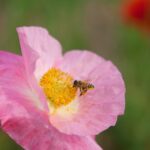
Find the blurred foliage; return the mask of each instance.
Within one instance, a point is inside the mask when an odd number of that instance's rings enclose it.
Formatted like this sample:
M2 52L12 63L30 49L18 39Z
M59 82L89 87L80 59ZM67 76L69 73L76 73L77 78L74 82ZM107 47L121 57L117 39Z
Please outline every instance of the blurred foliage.
M150 104L150 68L149 70L150 63L149 59L150 51L149 37L144 35L139 31L132 27L128 27L122 23L122 19L120 13L119 14L121 1L117 0L62 0L31 0L0 0L0 49L5 50L9 50L16 53L20 53L20 50L17 35L15 29L16 27L25 25L36 25L46 27L50 32L53 35L61 42L65 50L74 49L90 49L103 56L107 59L111 60L118 66L124 77L127 91L126 94L126 111L124 116L120 117L115 127L111 128L97 136L97 140L104 149L105 150L150 150L150 116L149 118L150 110L149 108ZM5 150L19 150L20 148L2 132L0 132L0 149Z

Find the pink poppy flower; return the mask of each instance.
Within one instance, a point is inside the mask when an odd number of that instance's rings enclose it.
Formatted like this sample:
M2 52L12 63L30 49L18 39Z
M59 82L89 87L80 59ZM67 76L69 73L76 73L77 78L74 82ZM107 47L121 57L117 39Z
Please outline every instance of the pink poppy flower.
M17 55L2 51L0 51L0 118L1 128L13 139L26 150L101 150L93 137L111 126L115 125L117 120L118 115L122 115L124 113L125 97L125 86L121 75L117 68L110 62L91 52L75 50L68 52L62 55L61 50L61 46L58 41L48 34L48 33L45 29L38 27L21 27L17 29L22 52L22 56Z

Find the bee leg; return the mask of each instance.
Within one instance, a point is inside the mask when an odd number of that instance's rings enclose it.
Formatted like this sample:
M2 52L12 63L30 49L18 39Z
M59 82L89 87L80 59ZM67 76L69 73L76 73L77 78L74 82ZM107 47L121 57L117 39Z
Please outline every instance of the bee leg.
M84 95L82 94L84 93L80 92L80 96Z
M80 88L80 96L84 95L83 94L83 90L80 86L79 90Z

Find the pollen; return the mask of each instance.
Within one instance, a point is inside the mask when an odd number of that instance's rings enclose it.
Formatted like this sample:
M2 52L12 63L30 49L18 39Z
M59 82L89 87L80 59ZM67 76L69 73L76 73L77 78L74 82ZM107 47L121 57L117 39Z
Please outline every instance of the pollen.
M64 72L59 69L55 68L53 68L47 71L42 77L40 81L40 85L42 88L45 94L50 105L54 105L52 106L56 108L67 105L74 100L77 92L77 88L74 88L73 85L73 77L67 73Z

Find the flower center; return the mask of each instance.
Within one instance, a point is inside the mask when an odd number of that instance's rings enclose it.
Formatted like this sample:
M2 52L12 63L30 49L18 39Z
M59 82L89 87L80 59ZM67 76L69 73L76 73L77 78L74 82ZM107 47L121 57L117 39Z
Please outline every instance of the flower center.
M61 107L59 106L64 106L70 103L75 97L77 92L77 88L73 87L73 78L67 73L61 71L61 70L54 68L51 69L47 71L42 77L40 81L40 86L42 87L45 94L48 100L50 105L52 105L56 108Z

